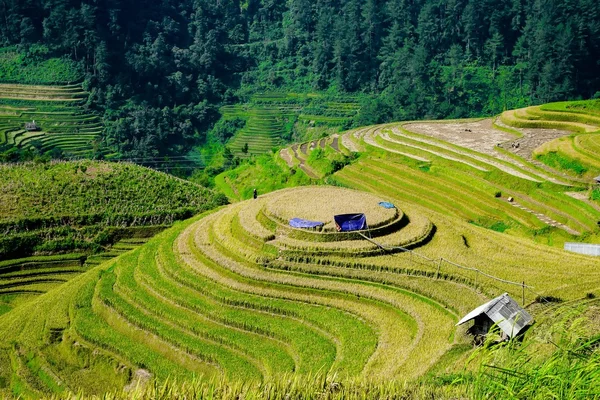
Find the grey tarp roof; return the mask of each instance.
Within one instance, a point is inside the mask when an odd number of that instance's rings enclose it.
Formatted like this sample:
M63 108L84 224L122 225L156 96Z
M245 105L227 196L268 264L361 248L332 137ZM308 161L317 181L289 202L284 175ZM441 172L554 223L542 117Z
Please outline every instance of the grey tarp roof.
M510 337L517 335L522 329L533 321L533 317L522 308L506 293L478 307L469 313L459 321L456 325L460 325L473 319L482 314L486 314L502 331Z

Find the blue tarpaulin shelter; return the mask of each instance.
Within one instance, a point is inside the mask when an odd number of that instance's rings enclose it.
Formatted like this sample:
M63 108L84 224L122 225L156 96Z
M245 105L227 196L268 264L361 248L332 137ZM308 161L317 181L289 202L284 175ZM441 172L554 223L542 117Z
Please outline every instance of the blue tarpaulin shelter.
M382 202L377 203L382 207L389 209L395 208L395 205L389 202L382 201Z
M289 225L296 228L315 228L323 226L325 224L322 222L316 221L312 221L299 218L294 218L289 220Z
M368 228L365 215L361 213L355 214L343 214L334 216L334 220L338 231L344 232L360 230L363 230Z

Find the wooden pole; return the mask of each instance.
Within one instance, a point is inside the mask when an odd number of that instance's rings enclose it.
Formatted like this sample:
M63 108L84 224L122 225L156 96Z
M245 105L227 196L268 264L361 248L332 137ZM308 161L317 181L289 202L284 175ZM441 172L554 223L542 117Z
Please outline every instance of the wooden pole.
M436 276L436 280L440 278L439 277L442 261L442 258L440 258L438 264L438 266Z
M522 304L524 308L525 305L525 284L523 280L522 282Z

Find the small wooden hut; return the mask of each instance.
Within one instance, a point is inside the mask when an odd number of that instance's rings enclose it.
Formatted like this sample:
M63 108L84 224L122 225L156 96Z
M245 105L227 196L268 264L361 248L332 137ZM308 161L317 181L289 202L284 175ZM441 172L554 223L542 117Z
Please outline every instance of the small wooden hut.
M457 324L457 326L472 320L475 322L471 328L467 331L477 337L484 336L488 333L492 326L495 325L500 329L504 340L517 336L528 326L533 322L533 317L522 308L506 293L476 308L460 320Z
M36 131L40 130L40 128L36 123L34 119L32 122L29 122L25 123L25 130L30 131Z

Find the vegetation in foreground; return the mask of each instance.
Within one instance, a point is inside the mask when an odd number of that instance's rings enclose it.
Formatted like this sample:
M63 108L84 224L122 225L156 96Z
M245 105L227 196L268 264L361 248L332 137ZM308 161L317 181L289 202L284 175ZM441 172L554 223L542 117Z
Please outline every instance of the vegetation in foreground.
M598 300L588 300L557 307L541 313L538 317L539 321L523 342L514 340L504 345L478 349L474 354L473 358L476 368L472 381L466 380L472 389L472 397L479 399L494 398L517 399L545 399L549 398L568 399L588 399L597 398L600 394L600 352L597 346L600 340L598 318L600 308Z
M494 343L495 336L490 336L486 345L475 350L467 364L454 366L451 373L431 374L417 381L401 381L373 382L361 378L345 379L338 376L319 373L308 375L285 375L267 379L259 384L215 378L210 379L201 377L183 381L169 380L162 382L154 380L137 380L135 386L125 391L117 391L98 396L78 395L82 399L161 399L180 398L195 399L218 398L223 400L244 398L259 399L429 399L454 399L459 398L482 399L496 398L509 399L596 399L600 390L600 378L597 372L600 367L600 354L597 347L598 340L597 327L590 326L590 317L598 313L598 301L592 301L560 307L544 313L545 318L527 333L524 342L518 339L499 345ZM51 396L51 399L69 399L73 394Z
M214 382L245 382L233 385L231 390L263 390L271 381L274 388L286 386L286 380L277 383L279 374L335 374L342 383L355 378L364 383L357 389L349 385L347 390L359 392L373 381L402 381L448 373L465 364L471 348L463 330L454 326L459 317L494 295L507 291L520 300L521 289L444 261L458 261L464 266L484 268L486 273L507 280L525 281L536 289L526 291L525 303L544 308L537 300L539 293L574 303L598 290L600 281L595 260L553 249L545 250L526 240L484 230L453 217L404 202L388 194L362 194L349 189L326 187L304 187L277 191L178 223L141 247L86 272L31 302L0 316L0 334L7 338L2 347L4 393L36 397L82 390L88 395L118 391L141 376L157 380L156 388L162 388L165 380L188 381L199 374ZM423 258L407 252L383 252L377 245L350 235L342 238L331 232L298 231L288 227L286 219L332 199L368 213L379 211L381 198L403 207L379 220L371 231L374 240L387 246L410 246ZM373 385L371 390L405 390L409 393L454 393L464 388L392 385ZM202 390L229 390L212 382ZM520 265L514 265L514 254L519 254ZM201 384L189 384L186 391Z

